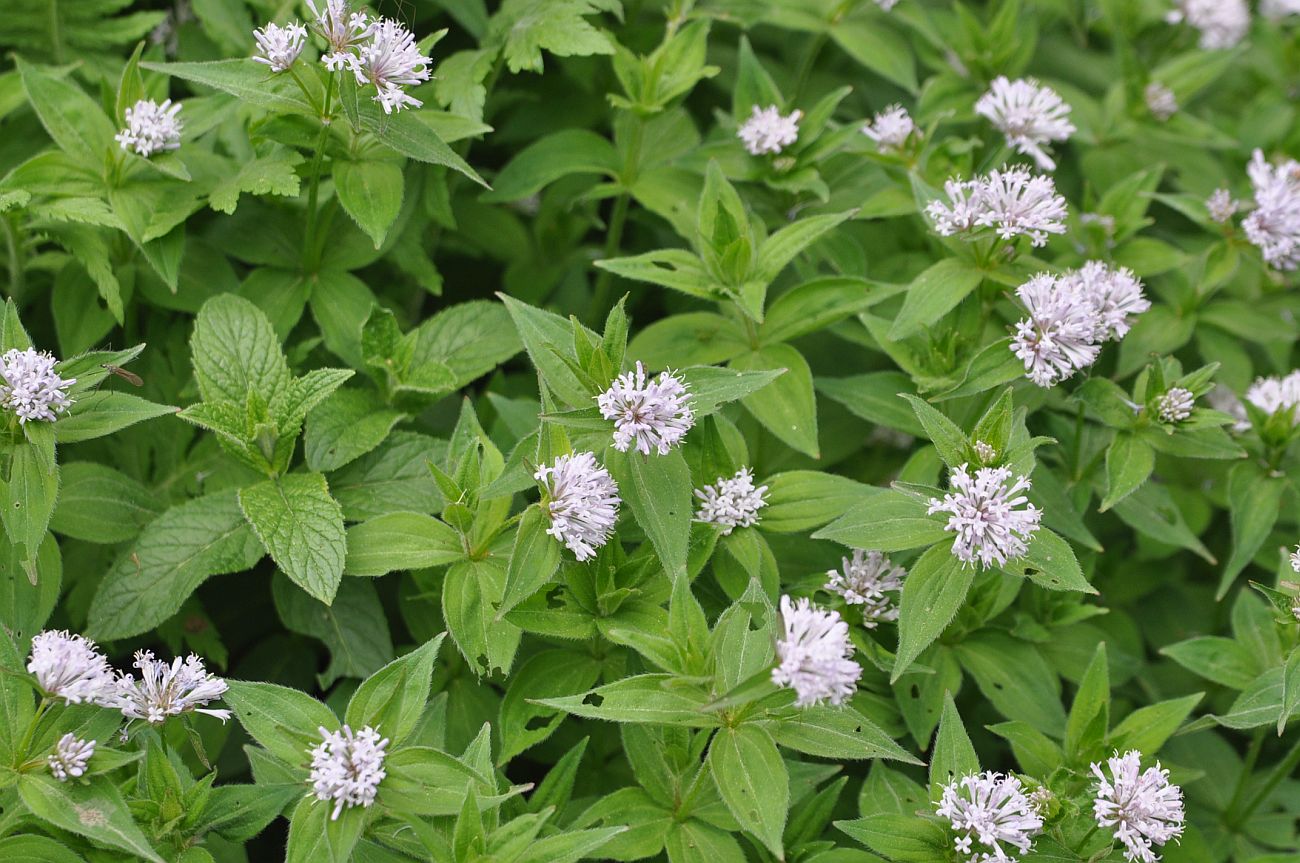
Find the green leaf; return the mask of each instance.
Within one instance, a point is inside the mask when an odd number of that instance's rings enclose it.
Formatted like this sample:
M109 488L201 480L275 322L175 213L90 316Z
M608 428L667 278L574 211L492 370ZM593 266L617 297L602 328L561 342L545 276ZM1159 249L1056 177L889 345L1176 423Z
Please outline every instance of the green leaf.
M784 369L785 373L762 390L741 400L742 405L761 423L778 438L798 451L815 458L819 458L817 415L811 370L801 353L790 345L775 343L731 360L730 367L746 371Z
M399 215L402 203L404 184L401 166L391 161L369 160L365 161L335 160L332 167L335 190L342 208L372 240L376 249L380 249L391 227Z
M287 863L346 863L353 859L353 851L361 837L366 822L365 809L358 807L345 807L336 820L331 818L333 807L315 799L312 795L305 795L290 817L285 859Z
M116 561L100 583L89 610L89 630L94 638L105 640L131 637L151 630L176 613L187 598L210 576L249 570L264 555L263 547L245 520L234 490L226 490L190 500L166 510L144 528L134 543Z
M467 553L460 535L448 525L429 515L410 512L390 512L375 517L347 529L347 554L345 570L349 575L378 576L397 570L414 570L451 563L463 559Z
M45 533L55 507L59 488L58 468L53 464L48 453L44 453L31 443L21 442L13 447L10 465L10 479L6 482L0 479L0 500L5 506L0 512L6 532L13 543L24 546L27 560L33 559Z
M1240 690L1246 688L1263 670L1258 660L1247 647L1233 639L1220 636L1200 636L1163 647L1159 652L1195 674L1217 684Z
M501 748L497 758L497 766L503 766L516 755L546 740L559 726L564 717L563 713L537 703L541 699L579 694L588 690L598 679L600 668L595 658L570 650L550 649L536 653L523 662L510 677L500 711L499 732L501 736Z
M223 698L247 733L274 756L287 764L304 771L310 760L309 751L321 742L320 727L333 732L340 724L328 706L304 693L292 688L265 682L228 680L229 687Z
M799 470L780 473L766 478L763 483L768 486L767 504L762 513L762 526L765 531L784 533L803 532L823 525L859 505L864 505L888 492L883 489L865 485L843 476L815 471Z
M868 421L917 437L926 436L926 430L916 418L915 413L898 395L905 393L915 393L916 388L911 378L900 372L874 372L843 378L817 378L816 387L825 396L841 404L855 415Z
M891 552L904 551L941 542L949 536L944 521L928 514L926 501L902 492L890 489L883 489L871 496L869 500L851 509L839 518L812 535L814 539L829 539L851 547Z
M1154 755L1164 743L1179 727L1202 697L1203 693L1196 693L1184 697L1160 702L1136 709L1114 727L1108 738L1109 745L1120 751L1137 749L1148 755Z
M944 830L936 823L918 818L911 814L881 813L854 820L833 822L838 829L880 854L900 863L932 863L946 858L951 842Z
M361 129L370 134L397 153L420 162L445 166L488 188L488 184L427 124L418 119L415 111L400 111L386 115L374 101L363 100L358 107Z
M133 820L126 803L115 785L107 777L94 777L79 783L62 783L47 775L26 774L19 777L18 792L27 808L38 818L56 827L88 838L95 842L155 863L163 863L163 858L158 855Z
M278 616L288 630L320 640L330 649L330 665L318 675L318 683L324 691L341 677L363 678L375 672L393 658L393 648L386 617L373 583L361 579L349 578L342 581L332 604L326 606L295 587L280 573L272 580L272 593Z
M330 495L326 478L319 473L286 475L239 490L239 503L243 513L277 566L293 581L315 598L327 604L332 601L343 573L347 545L341 508Z
M666 573L672 578L685 577L693 506L692 485L689 467L678 448L665 455L643 455L635 451L623 452L607 450L606 464L619 486L620 495L651 542Z
M400 746L415 728L428 700L434 664L444 635L440 634L410 653L390 663L361 684L349 701L345 715L345 722L354 728L370 725L392 740L395 747Z
M69 79L57 78L38 67L17 59L16 66L21 77L23 88L42 125L59 148L83 165L94 169L103 164L108 152L115 147L113 140L115 132L112 122L98 105Z
M1076 692L1065 726L1065 749L1073 758L1080 759L1085 757L1105 739L1109 726L1110 686L1106 643L1102 642L1098 644L1092 660L1087 668Z
M1023 721L1041 732L1055 734L1066 723L1066 716L1061 704L1061 686L1057 675L1035 646L1001 633L985 631L973 634L954 647L961 664L975 680L981 692L997 711L1009 719Z
M460 561L449 568L444 579L442 597L443 616L453 640L477 675L509 674L521 637L521 630L517 625L503 619L498 610L503 592L507 588L506 577L499 560ZM555 550L558 561L558 546Z
M500 621L504 615L535 593L551 580L561 561L561 547L558 541L546 533L550 526L550 514L539 504L527 508L520 519L506 572L503 595L496 611L496 620Z
M304 441L304 453L308 467L315 471L329 471L336 470L378 447L387 437L397 423L406 418L404 413L385 406L373 390L341 389L336 391L311 411L307 417Z
M784 763L772 738L763 730L751 724L744 724L734 728L721 728L710 745L707 760L714 782L723 801L742 828L753 834L778 858L784 857L782 837L790 800L789 777Z
M900 635L899 645L891 676L891 684L907 669L921 652L938 637L952 620L963 603L974 579L974 566L965 566L952 553L952 542L948 540L932 546L911 567L901 595L898 627Z
M58 543L53 536L47 535L39 548L34 565L19 548L0 535L0 622L17 641L21 642L37 633L44 625L52 613L59 598L63 579L62 560ZM25 689L26 683L12 681ZM0 764L5 762L4 756L0 753Z
M689 392L692 410L697 420L717 412L723 405L749 396L762 390L784 373L781 369L757 371L740 371L709 366L682 368L679 373Z
M319 115L289 76L272 74L269 68L250 59L231 59L207 62L175 62L171 63L141 62L142 68L222 91L236 97L242 103L264 108L274 112L315 116Z
M67 414L54 424L54 435L59 443L75 443L105 436L140 422L162 416L179 413L177 407L154 403L129 393L101 390L78 398Z
M1149 477L1155 465L1155 455L1151 446L1130 431L1117 434L1106 455L1107 493L1098 510L1105 511L1134 491Z
M866 67L910 92L916 92L917 88L912 51L908 49L907 40L882 24L879 17L849 17L837 21L828 29L832 39L852 58Z
M542 137L516 153L495 178L493 190L482 195L482 200L496 202L516 201L538 193L547 186L563 177L575 174L603 174L615 178L622 170L622 161L614 147L607 139L586 129L565 129Z
M1248 565L1271 531L1278 518L1282 496L1287 484L1283 479L1263 474L1260 469L1249 463L1242 463L1231 470L1228 483L1228 498L1233 540L1232 553L1222 573L1216 598L1222 599L1237 576Z
M1034 533L1023 556L1008 561L1002 570L1027 578L1045 589L1057 591L1076 591L1093 594L1098 593L1086 580L1072 548L1068 542L1046 528L1040 527Z
M872 721L851 706L833 708L823 704L800 709L795 717L774 722L773 736L782 747L825 758L854 760L887 759L914 764L921 763L903 749Z
M979 761L961 718L954 704L951 692L945 694L943 710L935 740L929 772L929 783L931 799L937 799L942 788L948 784L965 776L978 773L980 769Z
M779 296L769 307L759 331L762 342L768 344L789 341L827 327L889 295L884 285L855 277L836 276L815 279L804 283Z
M902 308L895 319L889 333L891 339L898 340L910 336L935 323L955 307L979 285L983 278L983 273L961 259L947 258L933 265L915 278L907 290Z
M581 694L561 697L538 699L536 703L579 716L616 722L680 724L684 727L711 727L719 724L716 715L703 711L709 699L700 688L687 686L669 674L645 674L621 679Z
M207 402L225 401L243 404L249 392L256 392L269 404L289 386L291 377L274 330L263 312L247 300L231 294L221 294L208 300L198 312L191 341L192 362L202 398Z
M967 436L954 422L921 398L905 393L899 394L911 404L920 423L946 465L951 469L967 463L969 459L967 454L971 445Z
M751 277L769 283L799 254L823 235L854 215L856 209L839 213L812 216L787 224L769 236L760 247L754 273Z

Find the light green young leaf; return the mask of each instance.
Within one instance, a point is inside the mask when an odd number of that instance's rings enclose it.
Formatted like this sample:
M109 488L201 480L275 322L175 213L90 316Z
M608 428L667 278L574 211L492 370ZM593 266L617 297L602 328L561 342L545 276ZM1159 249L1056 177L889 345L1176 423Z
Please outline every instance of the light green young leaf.
M349 575L378 576L397 570L412 570L448 564L465 558L467 553L461 536L448 525L427 514L400 511L382 514L347 529L347 554L345 570Z
M56 827L88 838L93 841L155 863L164 863L135 822L117 787L106 777L94 777L79 783L60 783L51 776L29 773L19 777L18 790L24 804L37 818Z
M672 578L685 577L693 504L692 485L689 467L678 448L665 455L644 455L635 451L619 452L611 448L606 454L606 464L619 486L620 496L652 544L665 572Z
M779 859L784 856L782 838L790 800L789 775L775 743L766 731L752 724L743 724L735 728L720 728L710 745L707 760L714 782L723 801L742 828L753 834Z

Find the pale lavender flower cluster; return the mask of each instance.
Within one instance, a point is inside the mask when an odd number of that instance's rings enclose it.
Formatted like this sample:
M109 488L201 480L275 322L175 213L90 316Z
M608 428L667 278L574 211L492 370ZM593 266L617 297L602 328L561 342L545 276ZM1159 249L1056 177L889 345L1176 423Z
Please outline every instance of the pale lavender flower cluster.
M31 420L54 421L57 413L64 413L73 403L66 391L76 382L76 378L64 379L55 371L56 359L49 353L29 348L25 350L11 349L0 358L0 404L16 413L23 424Z
M1290 565L1295 572L1300 573L1300 545L1297 545L1296 550L1291 553L1289 557Z
M93 755L97 743L93 740L84 740L69 732L63 735L56 744L53 751L46 759L51 773L58 781L63 782L70 778L79 778L85 773L89 760Z
M356 806L369 807L375 800L379 784L387 776L383 766L389 739L381 737L373 727L366 726L355 732L346 724L338 732L330 732L322 726L318 729L323 741L308 752L312 758L309 779L313 793L318 801L333 802L332 820L337 820L344 809Z
M1226 188L1219 188L1208 197L1205 203L1210 220L1220 224L1228 223L1239 209L1239 203L1233 199L1230 191Z
M1159 82L1153 81L1147 85L1144 91L1144 97L1148 110L1154 118L1161 122L1167 121L1177 113L1179 106L1176 95L1170 88Z
M257 46L258 55L253 57L254 61L269 66L272 72L279 73L288 71L306 45L307 31L299 22L293 22L281 27L271 22L252 32Z
M966 565L977 561L985 568L1002 565L1025 554L1028 542L1039 526L1041 513L1023 493L1030 490L1032 484L1026 476L1018 476L1012 482L1012 472L1006 467L986 467L978 469L972 478L965 463L951 471L949 479L950 491L942 500L930 498L928 513L946 512L950 516L944 529L956 535L952 553Z
M991 229L1005 241L1019 236L1028 236L1034 246L1046 245L1048 234L1064 234L1067 209L1064 198L1058 194L1053 180L1047 175L1035 175L1022 166L1009 166L968 180L950 179L944 183L947 201L934 200L927 205L926 212L934 223L936 231L943 236L969 235L983 228Z
M1157 413L1160 420L1166 423L1175 423L1180 422L1190 417L1194 406L1195 396L1190 390L1182 387L1173 387L1163 394L1157 401Z
M1242 227L1249 241L1259 248L1265 261L1277 270L1291 271L1300 267L1300 162L1290 158L1279 164L1270 164L1261 150L1256 150L1247 171L1254 190L1255 209L1243 220Z
M782 115L777 106L773 105L763 108L755 105L751 115L738 129L738 135L748 152L753 155L777 154L797 140L799 123L803 113L797 109L788 115Z
M1206 50L1231 49L1243 39L1250 27L1250 10L1245 0L1174 0L1175 8L1167 14L1166 19L1169 23L1185 23L1200 31L1199 46Z
M861 607L864 628L875 629L879 622L898 620L899 612L896 602L887 594L901 590L907 572L901 567L893 564L889 557L878 551L854 549L851 557L842 558L842 569L827 571L826 589L841 596L847 604Z
M39 632L33 639L27 668L47 696L75 704L86 703L118 710L129 720L142 719L154 724L163 722L167 717L190 712L204 713L226 721L231 713L223 709L204 709L207 704L221 697L229 689L225 681L207 672L199 656L191 655L183 660L178 657L170 664L156 659L150 651L137 651L134 665L142 674L138 681L130 674L115 675L106 658L92 640L61 630Z
M409 107L420 107L423 103L404 89L430 80L432 60L420 52L413 34L399 22L386 18L371 20L364 13L352 11L347 0L323 0L319 8L314 0L306 0L315 19L314 30L327 42L327 51L320 59L330 71L352 71L358 86L372 85L377 89L374 98L388 114Z
M1031 156L1042 170L1053 171L1056 165L1043 146L1055 141L1066 141L1077 129L1069 120L1070 108L1055 91L1033 79L1020 79L1013 81L1004 76L1000 76L991 83L990 88L975 104L976 113L989 119L1006 137L1007 144L1022 154Z
M191 712L201 713L226 721L231 715L229 710L205 708L207 704L221 697L229 688L225 681L206 671L201 659L194 653L185 658L177 657L170 663L156 659L151 651L136 651L134 666L140 673L139 679L128 673L123 673L105 699L104 704L119 709L128 720L140 719L152 724L160 724L169 717Z
M133 151L142 157L147 158L158 152L175 150L179 148L183 124L178 115L182 107L181 103L174 103L169 98L160 104L150 99L141 99L125 110L125 127L116 134L115 138L122 150Z
M1272 376L1258 378L1245 392L1245 399L1266 414L1271 415L1282 413L1289 415L1294 424L1300 424L1300 411L1296 411L1300 403L1300 369L1281 377Z
M853 659L854 651L847 624L837 612L820 609L804 598L792 602L789 596L783 596L780 603L784 632L776 643L777 664L772 671L772 681L782 688L792 688L796 694L796 706L805 707L826 701L839 706L854 693L863 668Z
M695 495L702 503L695 517L696 521L723 526L722 535L729 535L737 527L747 527L758 523L758 511L766 505L767 485L755 486L751 469L747 467L741 469L732 478L718 477L716 483L694 491Z
M984 772L963 777L945 786L935 812L948 820L955 833L954 847L973 863L1013 863L1017 858L1008 848L1022 853L1031 850L1034 837L1042 830L1043 820L1018 778L993 772Z
M1057 276L1040 273L1018 288L1017 294L1029 315L1017 323L1011 349L1024 364L1027 376L1039 386L1050 387L1095 362L1105 341L1121 339L1130 329L1132 317L1149 309L1151 304L1143 295L1141 283L1128 268L1112 268L1101 261L1089 261L1082 267Z
M546 531L571 550L580 562L595 556L596 550L607 542L617 520L620 501L618 486L605 468L598 464L592 452L559 456L551 466L541 466L533 476L546 490L545 506L551 520L551 527Z
M60 699L71 704L101 704L114 684L114 676L107 659L98 649L94 642L81 636L62 630L52 630L39 633L32 640L27 671L34 675L42 691L50 697Z
M916 131L916 126L906 109L898 104L892 104L873 116L873 121L863 126L862 133L876 143L878 148L884 152L892 152L902 149Z
M639 360L634 369L617 377L606 391L596 398L603 418L615 421L614 448L624 452L634 445L639 452L647 455L653 450L664 456L678 444L693 425L694 419L685 384L671 371L663 371L656 380L650 380Z
M1112 829L1115 837L1125 846L1125 858L1132 863L1155 863L1161 858L1153 850L1153 846L1160 846L1180 836L1183 830L1184 810L1181 789L1169 782L1168 771L1161 768L1159 764L1141 771L1141 752L1130 750L1121 756L1117 754L1106 761L1110 776L1103 772L1101 763L1092 763L1091 769L1098 781L1093 813L1099 826Z
M1276 21L1292 15L1300 15L1300 0L1263 0L1260 4L1260 13L1269 20Z

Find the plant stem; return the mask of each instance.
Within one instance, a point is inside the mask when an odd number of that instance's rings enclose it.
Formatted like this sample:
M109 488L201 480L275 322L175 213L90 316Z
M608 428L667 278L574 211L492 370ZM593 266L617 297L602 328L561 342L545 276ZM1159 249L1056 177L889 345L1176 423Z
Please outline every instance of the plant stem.
M633 125L619 182L622 189L612 209L603 255L604 260L618 256L629 208L630 198L628 190L634 182L639 171L644 133L644 122L639 116L633 115ZM605 269L597 274L588 320L594 324L599 323L608 312L610 287L614 275Z
M324 152L332 122L330 114L337 73L331 72L327 83L321 119L322 125L315 145L313 160L310 170L309 183L307 221L303 245L303 265L305 269L317 262L313 260L312 251L315 245L315 234L317 222L317 208L319 184Z
M1258 792L1248 801L1239 814L1233 816L1229 813L1230 820L1228 825L1234 828L1244 823L1275 789L1280 782L1291 774L1300 763L1300 741L1297 741L1290 751L1273 769Z
M3 226L9 263L9 289L8 294L16 303L20 303L24 289L24 268L21 256L22 251L14 222L9 216L0 216L0 222Z
M17 752L22 758L27 755L35 734L36 729L43 715L50 705L48 697L42 696L31 721L25 733Z
M1229 815L1237 809L1245 792L1246 786L1252 773L1261 749L1265 732L1265 728L1260 728L1255 731L1244 760L1243 765L1234 789L1232 798L1225 810L1225 815Z

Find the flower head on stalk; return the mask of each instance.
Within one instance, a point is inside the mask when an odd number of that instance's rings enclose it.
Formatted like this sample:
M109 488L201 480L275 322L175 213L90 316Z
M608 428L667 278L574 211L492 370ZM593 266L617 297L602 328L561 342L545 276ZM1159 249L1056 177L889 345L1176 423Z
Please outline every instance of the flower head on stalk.
M592 452L559 456L552 465L539 468L533 476L546 488L546 508L551 520L551 527L546 531L571 550L580 562L596 556L596 550L607 542L617 520L620 501L618 486L606 469L598 464Z
M1009 560L1021 557L1027 552L1029 540L1039 527L1041 513L1023 494L1031 489L1030 479L1022 475L1012 480L1012 472L1005 467L978 469L973 477L967 472L967 465L963 464L950 472L950 491L942 500L931 498L928 513L945 512L951 514L944 528L956 535L952 554L968 565L976 561L986 568L1005 565Z
M89 760L93 755L96 745L95 740L84 740L69 732L62 736L46 760L51 773L58 781L63 782L70 778L78 778L84 775Z
M1033 79L1010 80L1004 76L1000 76L992 82L989 90L976 102L975 112L988 119L1005 135L1008 146L1015 147L1019 153L1031 156L1041 170L1050 171L1055 169L1055 163L1043 147L1053 141L1065 141L1077 130L1069 120L1071 109L1056 92Z
M306 43L307 33L306 29L296 21L281 27L273 23L268 23L262 28L252 31L257 45L258 55L253 57L254 61L269 66L272 72L279 73L287 71L301 53Z
M315 19L313 29L324 39L328 47L321 59L323 64L331 71L338 71L348 68L353 49L369 37L374 26L365 13L352 11L347 0L305 0Z
M183 124L178 115L182 107L181 103L174 103L169 98L160 104L150 99L141 99L125 110L126 126L114 136L122 150L131 151L147 159L155 153L179 149Z
M1035 247L1045 245L1049 234L1064 234L1067 210L1064 198L1057 193L1053 180L1047 175L1035 175L1022 166L1011 166L966 180L951 178L944 184L946 200L933 200L926 206L926 213L934 223L935 229L942 236L970 234L981 228L992 229L1003 241L1026 235Z
M671 371L663 371L655 381L650 379L639 360L634 369L617 377L606 391L596 398L603 418L615 421L614 448L623 452L634 446L641 453L648 454L653 450L664 456L679 443L693 425L694 419L685 384Z
M701 506L696 515L695 521L723 526L722 535L728 535L737 527L747 527L758 523L758 513L766 504L767 485L755 486L751 468L741 468L732 478L718 477L717 482L694 491L695 496L701 501Z
M1132 863L1156 863L1161 858L1152 849L1180 836L1183 830L1184 810L1181 789L1168 781L1168 772L1158 764L1141 771L1141 753L1135 749L1107 759L1108 772L1103 772L1101 763L1093 763L1090 768L1098 780L1094 805L1094 815L1098 825L1112 830L1115 836L1125 847L1125 858Z
M947 819L957 835L954 841L955 848L973 863L1011 863L1018 859L1008 848L1022 853L1031 850L1034 837L1042 830L1043 820L1018 778L993 772L984 772L963 777L945 786L936 809L938 815Z
M784 633L775 646L779 663L772 671L772 679L778 686L794 689L797 696L795 706L805 707L825 701L837 706L853 695L862 672L861 666L853 660L854 650L846 624L837 612L820 609L805 598L792 602L789 596L783 596L780 604Z
M359 85L372 84L378 92L374 100L380 103L386 114L408 107L419 107L424 103L406 92L405 87L414 86L429 80L432 59L420 53L414 35L396 20L382 18L372 26L369 40L357 46L355 53L348 56L347 63Z
M230 710L205 708L207 704L221 697L229 687L224 680L208 672L197 655L192 654L185 658L177 657L170 663L156 659L151 651L136 651L134 666L141 674L138 680L131 674L122 674L116 682L115 692L105 704L120 710L126 719L140 719L152 724L160 724L169 717L191 712L207 714L225 722L230 716Z
M850 558L842 558L842 569L828 571L826 589L840 595L847 604L861 607L864 628L875 629L879 622L897 620L899 612L896 602L887 594L901 589L907 573L903 568L893 564L890 558L878 551L854 549Z
M317 800L334 803L331 820L337 820L344 809L356 806L369 807L375 800L380 782L386 777L386 771L383 766L389 741L368 725L355 732L347 725L343 725L338 732L329 732L323 727L317 729L323 741L310 751L311 769L308 781Z
M114 686L114 677L107 660L93 641L64 630L46 630L33 637L27 671L34 675L41 689L50 697L60 699L70 704L101 703Z
M798 136L798 125L803 113L797 110L788 115L783 116L775 104L764 108L754 105L752 115L739 127L738 136L751 155L776 154L795 142Z

